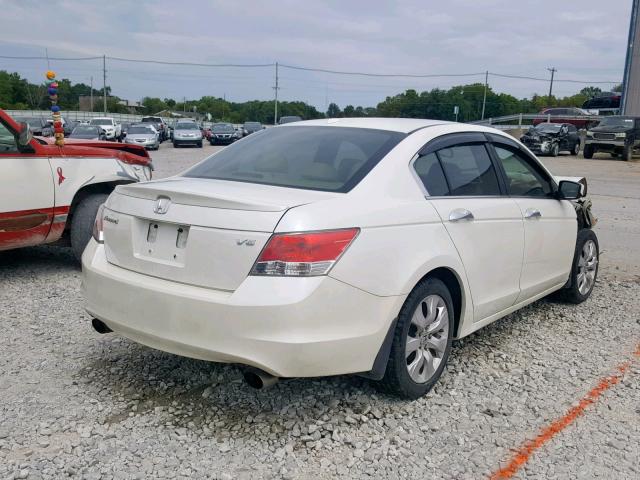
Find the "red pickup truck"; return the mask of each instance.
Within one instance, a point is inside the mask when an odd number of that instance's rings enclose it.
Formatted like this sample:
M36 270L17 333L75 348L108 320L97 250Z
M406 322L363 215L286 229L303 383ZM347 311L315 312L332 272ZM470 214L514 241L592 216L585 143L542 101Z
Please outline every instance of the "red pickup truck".
M7 113L0 109L0 250L54 243L72 247L75 256L79 259L90 237L97 210L117 185L137 182L151 179L152 165L151 159L144 147L111 142L66 139L64 147L53 144L53 138L33 137L28 124L14 121Z

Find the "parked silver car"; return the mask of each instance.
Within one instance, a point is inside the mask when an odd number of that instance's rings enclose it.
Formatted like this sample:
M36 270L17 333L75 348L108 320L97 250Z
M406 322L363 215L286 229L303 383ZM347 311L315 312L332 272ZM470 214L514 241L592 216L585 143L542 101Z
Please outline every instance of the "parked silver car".
M132 125L128 128L124 142L130 144L134 144L143 146L148 149L158 150L160 146L160 140L158 131L154 127L149 124L139 124L135 125Z
M203 144L203 137L201 129L195 122L187 121L177 122L174 127L173 138L173 146L176 148L182 145L193 145L202 148Z

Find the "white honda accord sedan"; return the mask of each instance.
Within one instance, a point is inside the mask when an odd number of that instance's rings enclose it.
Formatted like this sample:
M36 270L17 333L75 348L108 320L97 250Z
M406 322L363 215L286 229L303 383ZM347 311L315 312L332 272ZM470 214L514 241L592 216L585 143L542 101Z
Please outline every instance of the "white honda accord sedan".
M596 280L599 251L584 180L554 178L527 148L508 135L487 127L427 120L366 118L297 122L260 131L207 158L184 173L171 178L117 187L98 214L93 237L83 255L83 285L94 328L101 333L113 331L144 345L183 356L244 365L247 382L260 388L282 377L309 377L356 373L378 380L385 389L411 399L425 394L443 373L453 341L555 291L574 304L588 299Z

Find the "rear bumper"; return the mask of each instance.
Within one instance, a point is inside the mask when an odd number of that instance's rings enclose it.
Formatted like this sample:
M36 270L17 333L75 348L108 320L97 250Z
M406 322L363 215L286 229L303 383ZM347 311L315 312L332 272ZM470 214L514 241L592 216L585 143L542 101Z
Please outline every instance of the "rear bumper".
M179 355L205 360L254 366L279 377L310 377L363 372L370 371L387 332L405 297L381 297L370 294L330 277L294 278L249 277L232 293L181 284L129 271L107 263L103 246L91 240L83 256L83 285L88 313L103 321L115 332L147 346Z

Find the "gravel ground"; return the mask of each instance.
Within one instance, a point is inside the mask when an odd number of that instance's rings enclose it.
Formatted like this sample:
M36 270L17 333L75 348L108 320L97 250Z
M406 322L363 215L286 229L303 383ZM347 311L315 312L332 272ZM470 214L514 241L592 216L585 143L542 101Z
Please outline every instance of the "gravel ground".
M0 425L0 478L76 478L99 479L158 478L423 478L474 479L488 476L508 460L513 450L573 405L621 362L629 359L640 340L640 283L631 276L621 279L606 266L591 299L578 307L542 300L455 343L448 370L431 394L415 402L404 402L377 392L372 382L351 376L285 381L261 393L244 385L236 367L192 360L149 349L113 335L98 335L91 330L80 293L80 272L68 250L40 247L0 253ZM514 478L640 478L640 361L636 361L620 383L606 392L600 402L540 450ZM214 148L174 151L165 143L156 156L158 177L176 172L182 164L200 159Z

